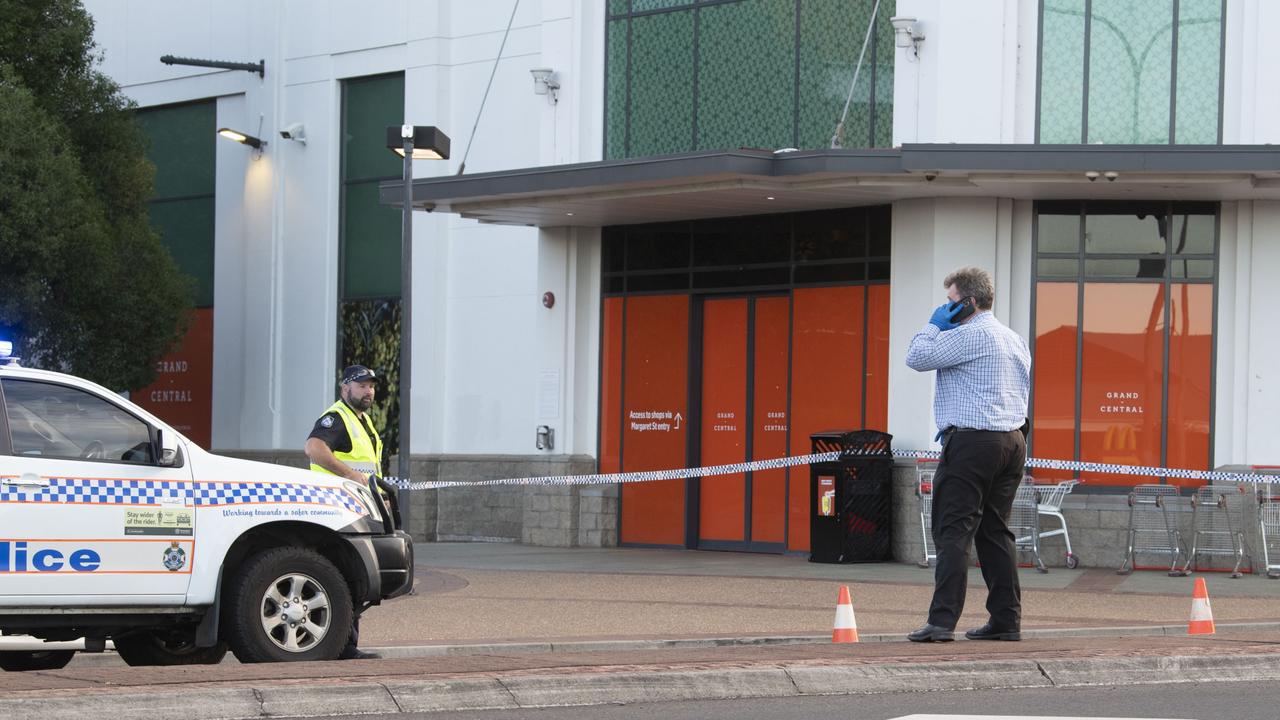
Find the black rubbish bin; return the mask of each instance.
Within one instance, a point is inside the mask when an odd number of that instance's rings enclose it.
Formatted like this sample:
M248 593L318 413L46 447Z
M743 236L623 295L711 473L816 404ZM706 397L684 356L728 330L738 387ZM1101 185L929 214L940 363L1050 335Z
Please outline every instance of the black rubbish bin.
M892 558L892 435L878 431L860 430L856 431L826 431L811 435L812 453L840 452L838 460L811 464L810 561L831 563L852 562L881 562Z

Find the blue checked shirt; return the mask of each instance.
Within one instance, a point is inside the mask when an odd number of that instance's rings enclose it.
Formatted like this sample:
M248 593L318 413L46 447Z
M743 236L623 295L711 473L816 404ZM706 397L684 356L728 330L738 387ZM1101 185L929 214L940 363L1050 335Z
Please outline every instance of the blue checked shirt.
M1019 335L1001 323L989 312L980 312L964 324L944 332L928 323L912 339L907 356L906 365L917 371L937 370L934 413L938 429L943 430L950 426L997 431L1010 431L1022 426L1027 416L1031 359L1027 345Z

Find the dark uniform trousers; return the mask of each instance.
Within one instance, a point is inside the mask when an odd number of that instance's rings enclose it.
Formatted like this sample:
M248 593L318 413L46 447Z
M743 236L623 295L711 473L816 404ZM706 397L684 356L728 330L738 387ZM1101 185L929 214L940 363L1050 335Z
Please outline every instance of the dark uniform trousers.
M988 592L987 606L993 626L1001 630L1019 629L1021 608L1015 539L1007 524L1017 489L1022 480L1025 465L1026 449L1024 435L1018 430L1006 432L971 430L952 431L946 438L933 485L932 532L937 553L934 594L927 623L954 630L963 609L967 584L967 551L970 541L974 542Z

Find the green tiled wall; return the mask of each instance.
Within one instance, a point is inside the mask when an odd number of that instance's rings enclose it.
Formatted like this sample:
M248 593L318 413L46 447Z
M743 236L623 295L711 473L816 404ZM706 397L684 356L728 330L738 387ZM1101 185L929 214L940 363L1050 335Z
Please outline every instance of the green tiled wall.
M607 25L606 122L605 157L615 158L746 147L827 147L839 120L874 0L721 0L696 3L686 0L610 0ZM882 1L872 43L867 50L844 133L844 147L888 146L892 143L893 35L889 21L892 5Z

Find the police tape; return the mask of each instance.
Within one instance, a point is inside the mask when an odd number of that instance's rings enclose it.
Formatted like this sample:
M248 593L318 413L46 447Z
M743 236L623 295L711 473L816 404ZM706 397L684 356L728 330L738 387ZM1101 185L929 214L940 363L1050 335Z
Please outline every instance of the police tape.
M471 481L425 481L409 482L396 478L384 478L391 485L403 490L425 490L461 487L520 486L540 485L545 486L620 484L684 479L779 469L822 462L837 462L843 454L839 451L692 468L579 475L569 475L495 479ZM1026 467L1051 470L1208 481L1224 483L1280 483L1280 477L1272 475L1143 466L1049 459L1028 458ZM896 459L938 460L942 454L938 451L895 450L891 453ZM874 453L863 454L849 453L845 457L876 457Z

